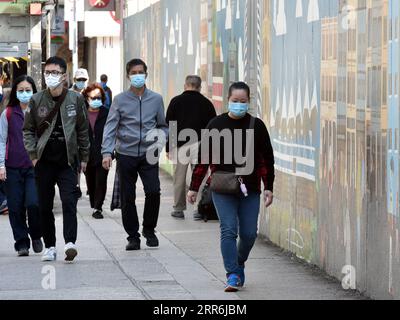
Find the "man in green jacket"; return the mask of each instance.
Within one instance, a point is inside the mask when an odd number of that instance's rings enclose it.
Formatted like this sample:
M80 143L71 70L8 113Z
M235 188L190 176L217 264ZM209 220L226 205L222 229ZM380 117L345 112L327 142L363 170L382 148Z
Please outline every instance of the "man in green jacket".
M24 128L24 141L25 147L34 165L37 178L38 192L42 231L46 248L41 261L55 261L57 256L56 247L55 224L53 210L56 183L59 187L63 213L63 232L65 243L65 261L72 262L78 253L76 248L77 230L77 205L79 194L77 175L79 166L85 172L89 154L88 116L83 96L74 92L64 89L64 83L67 78L67 67L65 61L58 57L52 57L46 61L44 75L48 89L34 95L31 100L28 113L26 114Z

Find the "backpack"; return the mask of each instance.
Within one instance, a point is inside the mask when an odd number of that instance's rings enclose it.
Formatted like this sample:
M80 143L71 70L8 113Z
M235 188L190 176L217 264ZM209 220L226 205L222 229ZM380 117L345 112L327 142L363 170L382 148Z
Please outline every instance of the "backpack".
M205 223L209 220L219 220L214 204L212 198L212 193L210 189L210 187L207 183L203 189L201 196L201 198L198 205L198 212L202 217Z

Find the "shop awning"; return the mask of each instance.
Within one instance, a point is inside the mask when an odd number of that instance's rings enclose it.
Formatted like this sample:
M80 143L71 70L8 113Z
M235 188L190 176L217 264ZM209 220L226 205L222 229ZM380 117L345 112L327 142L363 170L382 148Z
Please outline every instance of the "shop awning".
M13 57L4 57L3 59L7 60L5 61L14 62L19 62L19 60Z

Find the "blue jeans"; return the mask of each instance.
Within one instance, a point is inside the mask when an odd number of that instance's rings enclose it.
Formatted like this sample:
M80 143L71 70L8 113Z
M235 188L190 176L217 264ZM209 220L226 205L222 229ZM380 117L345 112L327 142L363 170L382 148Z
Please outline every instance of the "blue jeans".
M33 168L21 169L15 169L6 167L7 177L5 186L8 203L9 217L15 241L15 251L24 248L30 249L30 243L29 234L32 240L37 240L41 238L41 233L38 200L35 178L34 170ZM28 225L27 222L26 214L28 217Z
M212 197L220 220L221 238L221 250L227 275L239 273L241 267L243 267L249 256L250 252L253 247L257 237L258 225L258 220L260 205L260 194L255 192L250 192L247 198L242 195L231 195L221 194L213 192ZM236 241L239 234L239 242Z

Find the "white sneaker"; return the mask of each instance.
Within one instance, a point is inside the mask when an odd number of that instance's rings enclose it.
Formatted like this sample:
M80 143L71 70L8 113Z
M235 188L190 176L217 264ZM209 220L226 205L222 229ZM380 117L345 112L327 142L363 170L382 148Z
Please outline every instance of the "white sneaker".
M65 261L70 262L72 262L74 260L78 253L77 249L75 244L71 243L69 243L65 245L65 252L66 258L65 256Z
M43 255L41 260L44 262L47 262L56 261L57 256L57 252L55 247L51 247L51 248L46 249Z

